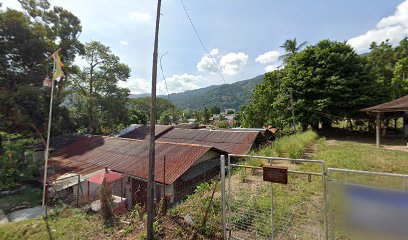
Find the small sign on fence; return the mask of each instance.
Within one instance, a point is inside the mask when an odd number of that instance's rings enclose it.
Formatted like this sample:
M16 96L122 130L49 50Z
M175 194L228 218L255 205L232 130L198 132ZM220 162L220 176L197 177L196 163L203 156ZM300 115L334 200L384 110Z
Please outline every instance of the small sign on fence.
M263 180L266 181L274 183L287 184L288 182L288 169L287 167L279 166L264 165L263 168Z

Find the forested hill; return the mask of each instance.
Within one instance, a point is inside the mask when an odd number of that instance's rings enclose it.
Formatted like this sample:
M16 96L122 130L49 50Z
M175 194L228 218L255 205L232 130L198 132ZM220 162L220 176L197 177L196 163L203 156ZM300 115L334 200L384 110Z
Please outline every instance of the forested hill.
M231 108L238 109L249 101L252 93L256 85L262 83L264 76L263 74L254 78L236 82L231 84L215 85L203 88L177 93L170 94L170 101L182 110L197 110L206 107L217 106L222 109L227 108ZM132 98L142 97L142 95L131 95ZM160 96L166 98L168 96ZM143 96L147 96L144 93Z

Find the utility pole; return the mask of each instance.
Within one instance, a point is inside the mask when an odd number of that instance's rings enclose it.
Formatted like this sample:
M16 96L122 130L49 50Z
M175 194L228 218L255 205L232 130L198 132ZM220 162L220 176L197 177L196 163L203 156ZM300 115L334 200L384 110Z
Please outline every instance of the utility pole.
M294 103L292 90L290 87L290 97L292 112L292 119L293 131L295 135L296 133L296 127L295 118Z
M151 98L150 131L150 135L149 160L149 174L148 185L147 208L147 240L154 240L153 226L154 216L154 190L155 186L154 182L155 176L154 177L155 169L155 134L156 112L156 92L157 72L158 50L158 44L159 28L160 18L161 0L158 0L157 6L156 21L155 37L154 44L153 61L152 72L152 85Z

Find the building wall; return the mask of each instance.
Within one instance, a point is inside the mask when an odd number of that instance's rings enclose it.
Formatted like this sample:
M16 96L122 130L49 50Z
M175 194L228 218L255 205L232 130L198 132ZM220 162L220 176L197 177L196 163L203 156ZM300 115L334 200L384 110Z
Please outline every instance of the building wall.
M214 158L210 159L206 161L202 161L191 168L178 179L173 185L173 190L172 203L178 202L184 199L189 195L193 193L198 185L204 182L206 182L214 178L219 174L220 168L220 159L219 154Z

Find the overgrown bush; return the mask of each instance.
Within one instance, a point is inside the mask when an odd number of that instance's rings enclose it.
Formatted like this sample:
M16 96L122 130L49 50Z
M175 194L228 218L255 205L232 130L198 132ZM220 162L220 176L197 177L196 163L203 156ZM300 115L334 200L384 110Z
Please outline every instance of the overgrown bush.
M12 189L25 182L32 181L39 176L40 172L40 167L42 164L42 162L34 162L33 159L32 154L27 148L39 142L32 138L24 139L20 134L8 134L0 131L1 146L0 144L0 190Z

